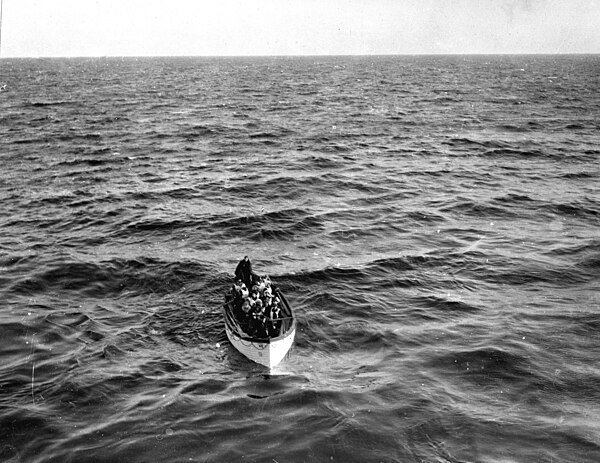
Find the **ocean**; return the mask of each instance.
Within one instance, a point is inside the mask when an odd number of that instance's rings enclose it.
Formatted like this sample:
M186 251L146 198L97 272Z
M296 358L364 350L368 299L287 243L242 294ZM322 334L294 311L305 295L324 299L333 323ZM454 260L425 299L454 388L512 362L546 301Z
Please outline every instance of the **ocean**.
M0 462L416 462L459 463L600 462L600 55L553 56L449 56L1 59L0 147ZM281 287L296 312L299 327L290 355L272 372L246 359L227 341L221 307L237 263L244 255Z

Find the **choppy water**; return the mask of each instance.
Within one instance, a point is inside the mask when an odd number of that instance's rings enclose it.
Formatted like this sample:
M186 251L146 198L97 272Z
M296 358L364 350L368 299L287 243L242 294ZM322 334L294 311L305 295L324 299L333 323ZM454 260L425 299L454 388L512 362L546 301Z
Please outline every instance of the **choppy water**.
M600 462L600 325L599 56L413 57L1 60L0 79L8 88L0 96L0 461L55 462ZM219 308L233 268L244 254L281 286L299 316L299 331L291 354L273 375L243 358L227 341Z

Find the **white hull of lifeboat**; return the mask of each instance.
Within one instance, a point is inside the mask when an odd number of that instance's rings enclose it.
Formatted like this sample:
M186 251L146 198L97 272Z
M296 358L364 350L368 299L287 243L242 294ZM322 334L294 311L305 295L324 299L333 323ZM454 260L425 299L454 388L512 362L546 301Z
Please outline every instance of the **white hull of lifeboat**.
M272 368L276 366L283 360L290 349L293 343L295 335L295 327L281 336L263 341L251 340L242 338L232 331L226 323L226 333L229 340L234 347L247 358L268 368Z

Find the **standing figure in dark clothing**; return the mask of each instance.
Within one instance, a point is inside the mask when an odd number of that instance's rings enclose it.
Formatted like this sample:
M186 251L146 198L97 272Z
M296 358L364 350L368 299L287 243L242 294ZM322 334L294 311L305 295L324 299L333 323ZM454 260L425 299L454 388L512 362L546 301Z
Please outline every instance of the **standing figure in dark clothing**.
M252 265L250 260L248 256L244 256L244 257L238 264L236 268L235 273L236 278L240 278L245 284L249 288L251 288L253 279L252 274Z

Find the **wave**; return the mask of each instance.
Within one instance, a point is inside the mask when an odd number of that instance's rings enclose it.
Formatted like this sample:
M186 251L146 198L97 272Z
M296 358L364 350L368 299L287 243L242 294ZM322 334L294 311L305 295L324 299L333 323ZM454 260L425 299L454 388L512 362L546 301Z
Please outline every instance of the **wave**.
M511 148L503 148L499 149L491 149L487 150L482 153L483 156L500 157L522 157L526 158L537 157L553 157L546 153L540 150L526 150Z
M97 262L68 261L48 266L17 282L13 283L9 289L9 293L24 295L30 295L51 292L73 292L82 296L101 299L115 297L125 294L129 297L146 294L165 294L178 291L191 282L204 278L208 279L213 274L208 268L200 264L191 262L187 263L166 262L146 257L135 259L115 259L107 261Z
M598 177L598 174L593 172L581 171L583 172L572 172L560 174L559 173L558 177L566 179L589 179Z
M484 157L513 159L518 158L528 159L533 158L542 158L562 160L566 155L556 152L550 149L544 149L540 146L531 146L532 144L528 142L526 148L513 141L493 140L487 140L483 141L466 138L451 138L450 140L442 143L455 148L465 148L470 155L476 155ZM475 153L469 150L475 148ZM577 157L575 153L570 156Z
M505 204L512 205L517 205L530 204L534 205L539 204L533 199L530 196L521 194L510 193L505 195L494 198L493 201Z
M444 267L449 266L450 262L447 257L416 256L404 256L402 257L386 258L369 261L359 267L327 267L323 269L302 272L288 276L293 282L297 282L302 285L330 285L338 289L338 291L352 293L351 288L364 290L368 293L373 291L386 290L386 288L404 288L419 287L425 284L425 280L415 278L414 272L426 269ZM344 291L345 285L350 285L349 291ZM460 267L462 264L456 262L455 266Z
M583 219L588 219L597 223L598 217L600 217L600 206L588 201L586 204L576 202L570 203L551 203L544 206L543 209L554 215L563 216L569 218L575 217Z
M444 298L433 296L420 296L411 298L411 302L421 305L429 309L434 309L439 311L444 314L476 313L482 310L481 308L461 301L451 301Z
M28 106L33 107L42 107L63 106L67 106L72 105L75 103L73 101L67 100L57 100L53 101L50 100L46 101L32 101L28 102Z
M445 213L451 212L455 214L461 214L476 217L514 218L519 214L507 207L502 207L493 205L487 202L480 202L468 199L457 199L450 205L438 208L439 210Z
M469 138L463 137L455 137L451 138L447 141L442 142L442 144L452 146L463 146L467 147L472 146L479 146L490 149L510 149L512 148L510 143L506 142L490 140L486 141L481 141Z
M552 285L556 287L566 287L591 281L595 277L584 268L579 270L570 265L530 264L526 263L522 263L511 270L506 270L482 271L479 276L480 280L498 284L511 285L516 286L538 284L542 283Z
M523 125L505 124L499 124L501 125L497 125L498 129L509 132L518 133L524 133L529 132L532 130L532 126L528 124Z
M214 221L212 224L213 231L218 230L220 234L225 233L232 236L246 236L253 239L289 239L293 237L316 232L324 229L322 218L310 214L303 209L293 208L241 217L237 217Z
M90 153L89 157L84 158L80 158L62 161L54 165L57 167L71 167L84 166L93 167L109 165L116 165L123 164L129 160L121 157L112 156L108 158L91 157L94 155ZM105 149L105 150L93 154L107 153L109 149Z
M199 124L186 127L177 134L187 140L192 141L200 138L213 137L217 137L227 132L228 128L224 126L220 125L205 125Z
M580 130L586 128L586 127L580 124L569 124L565 126L566 131L567 130Z
M527 384L534 380L534 369L526 357L497 347L483 347L469 350L459 350L433 358L429 362L431 366L437 370L462 376L465 379L481 386L488 386L496 384L503 385L504 380L511 384L518 383Z
M547 251L544 253L550 256L559 256L557 257L572 256L577 257L581 256L585 259L590 254L595 255L600 254L600 240L589 240L588 242L568 245L558 245Z

